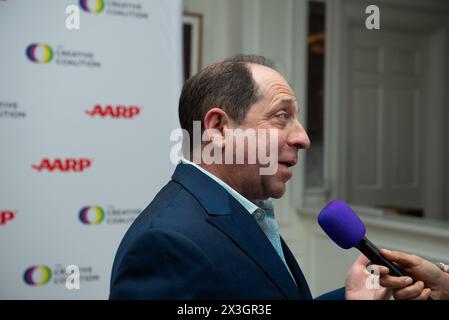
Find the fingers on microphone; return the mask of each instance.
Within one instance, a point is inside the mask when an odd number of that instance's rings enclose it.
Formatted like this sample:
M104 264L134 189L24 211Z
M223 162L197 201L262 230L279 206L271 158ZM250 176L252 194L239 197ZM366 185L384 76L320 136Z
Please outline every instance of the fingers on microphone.
M395 299L400 300L406 300L410 299L417 300L423 300L427 299L430 294L430 289L428 288L424 288L424 284L422 281L418 281L412 285L409 286L398 290L395 290L394 295Z
M431 289L429 288L425 288L422 292L418 297L411 299L414 300L428 300L431 295Z
M386 258L391 261L399 263L401 265L407 266L412 265L414 264L416 259L414 255L407 254L402 252L389 250L385 249L380 249L380 253Z
M389 274L389 270L388 268L383 266L379 266L379 276L385 276Z
M397 289L401 289L405 287L409 286L413 283L413 279L409 277L405 276L404 277L400 277L385 275L380 277L379 281L381 286L388 288Z
M380 253L386 258L391 261L398 261L400 258L399 259L400 253L398 252L386 249L380 249Z

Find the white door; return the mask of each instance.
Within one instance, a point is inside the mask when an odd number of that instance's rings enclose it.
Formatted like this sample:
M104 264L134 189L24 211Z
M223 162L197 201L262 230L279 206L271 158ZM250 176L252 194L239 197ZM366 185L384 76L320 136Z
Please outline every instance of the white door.
M349 38L349 50L348 115L348 134L347 193L349 202L361 205L402 207L424 209L423 196L423 164L422 147L426 130L422 123L426 90L426 39L424 35L383 31L370 31L352 28Z

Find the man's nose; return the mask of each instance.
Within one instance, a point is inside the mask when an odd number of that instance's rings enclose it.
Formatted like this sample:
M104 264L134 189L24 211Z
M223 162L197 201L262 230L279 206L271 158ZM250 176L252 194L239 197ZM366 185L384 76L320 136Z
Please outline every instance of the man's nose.
M288 145L289 145L298 149L308 149L310 146L310 140L304 128L297 119L294 126L289 134L287 141Z

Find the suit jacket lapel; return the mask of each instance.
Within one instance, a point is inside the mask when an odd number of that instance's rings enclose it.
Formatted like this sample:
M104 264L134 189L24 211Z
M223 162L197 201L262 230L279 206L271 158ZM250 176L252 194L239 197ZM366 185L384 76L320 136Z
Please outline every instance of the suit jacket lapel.
M208 213L206 220L223 232L239 246L266 274L274 282L287 298L292 299L300 299L301 295L291 278L288 271L266 236L253 218L239 202L217 183L191 165L179 164L172 178L181 184L196 197Z
M235 210L232 215L224 216L216 216L210 215L207 220L221 230L239 246L266 274L272 280L288 299L300 299L301 297L288 271L266 236L250 214L246 211L241 209L239 203L232 203L232 206Z
M281 242L283 251L286 261L293 276L300 292L303 298L307 300L312 300L313 298L306 280L294 256L284 241L281 236Z

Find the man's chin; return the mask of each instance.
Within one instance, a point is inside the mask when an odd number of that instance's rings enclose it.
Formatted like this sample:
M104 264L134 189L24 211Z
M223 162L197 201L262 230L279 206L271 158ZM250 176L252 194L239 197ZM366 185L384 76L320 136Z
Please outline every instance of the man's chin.
M270 197L275 199L279 199L280 198L284 195L286 191L286 187L285 183L279 182L277 182L276 185L272 189L270 193Z

